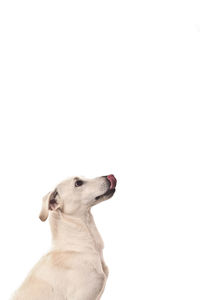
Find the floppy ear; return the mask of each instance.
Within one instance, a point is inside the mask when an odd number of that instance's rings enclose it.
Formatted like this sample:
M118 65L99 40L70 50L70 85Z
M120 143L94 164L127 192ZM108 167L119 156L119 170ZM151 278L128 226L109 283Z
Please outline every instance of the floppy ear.
M58 193L56 189L54 191L49 193L43 197L42 202L42 206L41 211L39 217L41 221L46 221L46 218L47 220L49 214L49 210L55 210L59 208L60 206L60 204L56 198L58 195Z

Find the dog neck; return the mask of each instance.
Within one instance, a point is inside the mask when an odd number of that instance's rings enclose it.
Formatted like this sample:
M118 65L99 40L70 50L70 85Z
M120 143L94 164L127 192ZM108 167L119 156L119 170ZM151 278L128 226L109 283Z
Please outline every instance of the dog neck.
M52 251L65 251L90 252L96 252L100 253L103 248L103 242L99 233L96 227L92 214L89 209L86 213L79 217L75 217L70 215L65 214L59 210L50 213L50 224L52 235Z

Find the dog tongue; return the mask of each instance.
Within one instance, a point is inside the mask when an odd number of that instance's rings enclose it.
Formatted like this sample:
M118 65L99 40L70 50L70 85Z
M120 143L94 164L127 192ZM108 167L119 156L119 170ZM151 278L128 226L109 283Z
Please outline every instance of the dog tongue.
M115 177L113 176L115 175L108 175L107 177L111 184L110 187L110 189L114 189L116 186L117 181Z

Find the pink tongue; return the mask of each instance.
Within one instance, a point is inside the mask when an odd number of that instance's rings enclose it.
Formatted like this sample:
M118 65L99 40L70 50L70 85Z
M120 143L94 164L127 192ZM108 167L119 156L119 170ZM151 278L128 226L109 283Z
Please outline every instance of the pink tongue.
M108 175L107 177L111 184L110 189L114 189L116 187L116 183L117 181L115 177L113 176L115 175Z

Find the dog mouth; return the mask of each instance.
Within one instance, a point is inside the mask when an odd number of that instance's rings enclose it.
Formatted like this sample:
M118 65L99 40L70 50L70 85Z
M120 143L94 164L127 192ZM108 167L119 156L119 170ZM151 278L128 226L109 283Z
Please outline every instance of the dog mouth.
M115 192L115 189L108 189L107 192L101 195L96 197L95 200L99 200L104 198L104 197L108 198L107 197L109 198L112 197Z
M96 197L95 200L99 200L104 198L105 197L107 199L111 198L115 192L115 188L117 183L117 181L114 175L107 175L109 176L105 176L105 177L107 181L109 186L107 191L103 194Z

